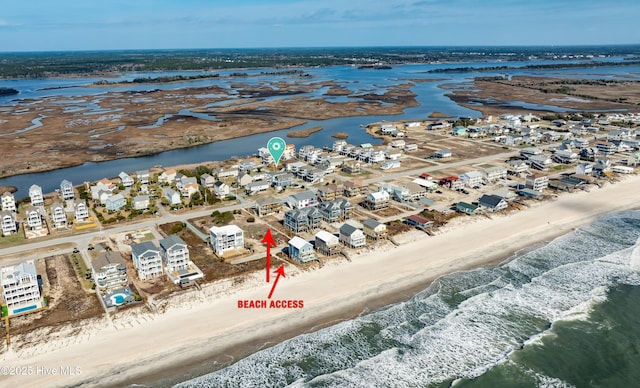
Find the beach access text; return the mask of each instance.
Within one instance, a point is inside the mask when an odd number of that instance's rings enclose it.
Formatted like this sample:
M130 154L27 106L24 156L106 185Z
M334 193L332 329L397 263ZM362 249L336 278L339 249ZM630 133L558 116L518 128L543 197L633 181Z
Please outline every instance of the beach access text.
M238 300L238 305L237 305L239 309L264 309L268 308L287 309L299 309L304 308L304 300Z

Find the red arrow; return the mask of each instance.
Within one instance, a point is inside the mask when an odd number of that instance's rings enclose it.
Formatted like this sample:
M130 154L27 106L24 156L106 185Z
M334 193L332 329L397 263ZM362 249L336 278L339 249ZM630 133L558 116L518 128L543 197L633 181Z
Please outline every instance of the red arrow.
M265 236L261 241L263 243L267 243L266 260L266 283L270 282L270 263L271 255L270 250L271 246L275 247L276 245L271 233L270 229L267 229Z
M279 280L280 276L286 277L285 274L284 269L284 265L282 265L275 271L277 274L277 275L273 285L268 296L268 299L271 299L273 293Z

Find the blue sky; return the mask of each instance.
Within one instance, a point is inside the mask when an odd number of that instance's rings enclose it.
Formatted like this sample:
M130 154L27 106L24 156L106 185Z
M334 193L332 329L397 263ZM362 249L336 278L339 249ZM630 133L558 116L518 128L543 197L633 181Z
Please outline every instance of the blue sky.
M591 0L317 0L28 0L11 1L4 0L0 10L0 51L84 50L89 49L220 48L349 46L380 46L395 45L418 46L445 45L552 45L629 44L640 43L640 0L595 1Z

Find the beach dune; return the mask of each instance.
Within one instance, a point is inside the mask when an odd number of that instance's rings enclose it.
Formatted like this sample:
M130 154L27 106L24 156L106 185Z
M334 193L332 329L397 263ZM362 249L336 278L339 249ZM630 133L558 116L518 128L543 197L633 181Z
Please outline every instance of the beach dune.
M33 367L34 374L2 376L3 385L28 387L77 385L115 386L137 382L152 382L160 376L187 374L194 360L203 360L222 355L243 344L261 344L268 346L301 332L364 313L382 304L410 297L410 293L425 287L438 276L455 271L494 264L504 260L517 251L533 244L548 241L573 229L603 216L637 207L640 176L634 175L612 184L586 192L563 194L550 201L536 202L524 211L491 217L464 217L433 237L415 239L396 248L386 244L380 249L353 258L351 262L327 265L315 271L301 271L280 280L272 298L304 301L303 309L238 309L238 300L265 300L272 285L259 281L249 281L236 292L228 285L212 285L215 294L197 303L184 303L161 314L150 314L140 322L134 319L127 325L105 323L103 327L93 328L90 336L80 334L76 340L61 344L38 345L29 352L5 352L0 357L2 365L13 367ZM35 373L35 368L59 369L68 366L80 373L48 375ZM229 362L232 358L216 357Z

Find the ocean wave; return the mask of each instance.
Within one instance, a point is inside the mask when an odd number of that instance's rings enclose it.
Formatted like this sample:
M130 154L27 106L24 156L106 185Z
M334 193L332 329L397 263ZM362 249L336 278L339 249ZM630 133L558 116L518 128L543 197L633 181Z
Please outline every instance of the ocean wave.
M496 268L468 271L441 277L432 286L405 302L399 303L359 318L341 323L313 333L302 335L251 355L226 368L178 385L182 387L273 387L288 386L334 387L351 386L359 387L380 386L409 387L451 383L460 379L474 379L498 364L507 363L512 353L526 346L536 346L536 340L550 332L550 328L561 320L587 320L593 306L606 301L608 289L618 284L640 285L640 277L630 264L637 259L640 231L640 212L632 212L595 222L514 259ZM548 376L539 376L538 386L548 386L560 382Z

